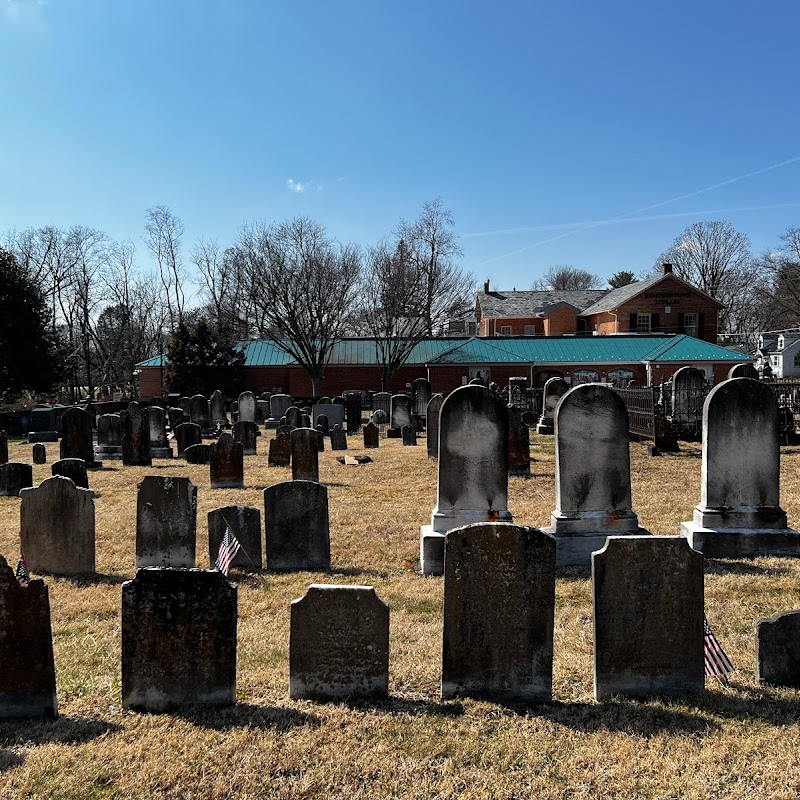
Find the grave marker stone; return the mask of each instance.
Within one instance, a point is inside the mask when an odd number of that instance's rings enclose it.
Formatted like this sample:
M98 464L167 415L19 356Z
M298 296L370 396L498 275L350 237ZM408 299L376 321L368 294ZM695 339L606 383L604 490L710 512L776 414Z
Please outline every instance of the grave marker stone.
M191 422L191 398L187 397L180 397L178 401L178 406L182 409L183 415L183 423Z
M362 403L362 397L360 392L356 392L350 391L345 396L345 409L347 429L348 434L357 432L361 427Z
M364 448L367 449L375 449L379 448L380 439L379 438L379 427L373 422L369 422L364 428L363 436Z
M211 432L211 423L209 402L202 394L197 394L191 397L190 406L190 414L191 422L198 425L203 433Z
M150 466L152 462L148 418L148 409L142 409L137 402L133 401L121 415L122 443L122 461L125 466Z
M38 442L32 446L32 462L37 465L41 465L47 463L47 454L45 444Z
M146 410L150 444L150 452L151 458L156 458L171 459L173 455L172 449L167 439L166 428L166 415L164 409L159 406L152 406Z
M189 445L184 452L184 458L188 464L203 465L210 465L210 444L201 443L199 444Z
M210 483L212 489L240 489L244 488L243 478L244 474L244 449L242 444L236 441L230 433L223 432L217 441L210 444L209 458L210 470Z
M543 392L542 412L536 429L538 434L551 435L554 433L554 422L555 410L562 396L569 390L569 386L563 378L558 377L554 377L547 380L544 387Z
M249 422L256 423L256 411L257 407L255 395L250 391L245 391L239 395L238 402L238 422Z
M288 408L292 406L292 399L289 395L283 394L273 394L270 398L270 414L273 419L280 420L286 413Z
M286 425L293 429L302 427L302 412L297 406L291 406L286 411L285 418L286 416Z
M315 429L305 428L298 428L290 432L292 477L297 481L319 481L319 466L318 433Z
M195 564L196 536L197 486L187 477L165 477L147 475L137 487L136 567L156 566L193 568Z
M390 423L390 429L398 432L392 435L393 438L400 438L401 430L403 426L412 424L411 411L411 399L408 395L402 394L398 394L391 397Z
M277 436L269 442L268 467L286 467L290 466L291 460L291 440L289 436L284 435Z
M212 427L227 427L229 423L225 409L225 395L218 389L211 394L209 401L210 407L210 415Z
M52 476L61 476L70 479L78 488L88 489L88 476L85 463L82 459L62 459L53 463L51 467L51 472Z
M175 428L174 433L177 446L177 458L185 457L185 452L188 447L202 443L201 430L199 426L193 423L182 423Z
M402 446L417 446L416 430L415 425L406 425L401 428Z
M122 433L121 418L119 414L103 414L97 420L97 446L95 450L96 456L100 461L122 459Z
M79 407L70 407L64 411L61 420L62 437L60 443L60 458L82 458L86 463L88 468L95 465L94 458L92 424L89 414Z
M335 425L330 433L331 449L333 451L340 451L348 449L347 437L346 432L339 427L339 425Z
M18 496L21 490L33 486L33 474L32 465L19 462L8 462L0 466L0 496Z
M230 566L247 569L262 569L261 514L259 509L241 505L233 505L210 510L207 515L208 525L209 565L213 567L218 557L220 545L228 527L241 545Z
M344 406L337 404L332 403L328 404L315 404L312 408L312 421L315 427L319 424L327 425L328 432L334 425L344 426ZM319 423L323 415L326 421L325 423Z
M758 683L790 688L800 688L800 610L779 613L767 619L758 620L756 627L756 675Z
M728 379L743 377L759 380L760 377L758 371L752 363L740 363L731 367L727 375Z
M426 439L427 459L434 459L438 458L439 439L439 416L444 399L444 394L437 393L432 396L428 404L426 411Z
M530 477L530 430L523 419L524 410L521 406L508 405L509 425L509 456L508 469L509 475Z
M255 421L244 421L240 419L233 425L233 435L235 440L243 445L243 455L257 455L257 443L258 429Z

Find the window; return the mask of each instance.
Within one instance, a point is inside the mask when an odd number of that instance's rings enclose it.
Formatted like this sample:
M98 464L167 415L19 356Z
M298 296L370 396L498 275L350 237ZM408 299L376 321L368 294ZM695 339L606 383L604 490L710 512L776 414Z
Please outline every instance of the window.
M512 326L508 325L505 325L500 327L500 335L504 336L508 336L512 335Z
M524 333L526 336L530 336L535 335L536 331L535 326L533 325L525 325L524 328Z
M636 333L651 333L651 314L636 314Z
M794 366L796 367L800 367L800 351L799 351L795 354L794 359Z
M696 313L684 313L684 332L689 336L697 338L699 333L698 314Z

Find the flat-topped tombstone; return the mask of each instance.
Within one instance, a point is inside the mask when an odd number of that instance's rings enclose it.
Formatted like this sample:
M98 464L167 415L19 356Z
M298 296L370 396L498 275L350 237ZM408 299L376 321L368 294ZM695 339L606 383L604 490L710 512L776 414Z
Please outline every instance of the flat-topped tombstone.
M201 443L199 444L189 445L184 452L184 458L188 464L203 465L210 465L210 444Z
M262 565L261 514L259 509L241 505L233 505L214 509L208 512L209 565L213 568L219 555L219 548L228 527L241 545L230 566L247 569L260 569Z
M178 406L182 409L183 413L183 422L191 422L191 398L187 396L183 396L178 399Z
M787 515L780 505L779 487L780 455L777 400L770 386L747 377L721 381L706 397L703 412L701 487L701 502L694 508L694 520L682 523L681 529L692 547L713 558L738 558L762 555L800 555L800 533L787 527Z
M48 441L49 442L58 442L58 431L59 424L58 420L59 408L63 411L62 407L55 408L47 404L38 404L31 409L27 441L31 443Z
M429 380L425 378L417 378L412 383L412 410L414 416L424 419L426 418L427 406L432 396L431 384Z
M8 462L0 465L0 496L19 496L20 491L26 488L33 486L33 474L32 465L19 462Z
M258 430L256 422L239 419L233 426L233 436L236 441L242 444L244 455L257 455L257 444Z
M164 409L159 406L151 406L147 411L147 416L149 429L150 449L151 458L170 459L173 457L173 451L167 438L166 425L166 413Z
M222 489L226 488L239 489L244 488L244 449L242 444L236 441L230 433L223 432L217 441L211 443L209 456L210 470L210 481L212 489Z
M317 482L294 480L272 485L264 490L266 568L272 570L300 570L317 571L330 569L329 515L327 487Z
M542 412L536 429L538 434L551 435L554 433L554 420L556 408L562 396L569 391L569 386L563 378L558 377L554 377L547 380L543 390L543 395Z
M426 439L427 459L434 459L438 458L439 439L439 416L444 399L444 394L437 393L432 396L426 409Z
M47 453L45 445L40 442L38 442L32 445L32 460L33 464L40 465L47 463Z
M417 446L416 428L412 425L406 425L401 428L401 437L403 446Z
M141 408L137 401L130 403L126 411L121 414L122 442L122 461L125 466L150 466L152 462L149 425L149 410Z
M199 425L192 423L183 423L176 427L174 432L177 445L177 455L179 458L184 457L186 449L192 445L199 444L202 442L202 433Z
M290 640L290 676L289 695L294 699L386 698L388 694L389 644L389 607L376 596L373 586L343 586L311 584L304 597L291 603Z
M97 440L96 455L101 460L110 460L121 458L122 454L122 435L121 418L119 414L103 414L98 417L97 426Z
M319 482L319 464L318 433L315 429L307 428L298 428L291 431L290 438L292 475L293 480Z
M705 376L703 371L694 367L685 366L676 371L672 379L672 423L689 424L697 423L701 420L704 396Z
M224 427L228 425L228 420L225 408L225 395L218 389L211 394L209 401L211 422L213 427Z
M479 523L449 531L446 538L443 646L441 693L443 699L463 696L492 698L516 702L547 702L551 701L555 594L555 540L538 529L506 524Z
M336 424L330 432L331 448L332 451L339 451L348 449L346 432L337 425Z
M41 579L31 579L27 586L22 586L17 580L13 569L0 554L0 657L0 719L43 717L54 718L58 715L48 589Z
M138 570L135 578L122 584L122 702L124 708L153 712L161 712L187 705L232 705L235 701L236 664L237 590L219 571L149 568Z
M302 412L297 406L290 406L286 411L285 415L286 419L286 423L291 429L302 427Z
M358 431L361 426L362 404L362 396L360 392L351 391L346 393L345 398L345 410L347 429L347 433L353 433Z
M245 391L239 395L238 402L238 421L252 422L256 424L256 413L257 407L256 398L253 392Z
M400 431L403 426L412 424L411 411L411 399L408 395L402 394L398 394L391 397L390 418L390 427L395 430Z
M270 414L273 419L280 419L285 416L286 412L292 405L292 399L289 395L283 394L273 394L270 398Z
M551 525L544 530L557 538L557 565L590 565L592 552L602 548L607 537L632 534L647 535L647 531L639 527L637 515L632 511L628 423L628 413L623 400L613 389L601 384L582 384L573 388L560 399L555 418L556 491L556 506L551 515Z
M61 575L70 575L95 572L95 516L94 493L87 489L77 487L68 477L54 476L45 480L36 488L21 489L20 528L20 544L30 570Z
M291 463L291 440L289 436L277 436L269 441L268 464L269 467L288 467Z
M146 476L137 487L136 567L158 566L191 568L195 566L196 535L197 487L188 477L178 477Z
M256 424L264 424L270 415L270 405L268 399L256 399Z
M437 504L433 510L431 525L421 527L421 568L424 574L442 574L444 567L444 536L450 529L478 522L512 522L512 516L507 507L508 473L508 416L506 406L498 395L483 386L467 385L457 389L449 395L442 405L440 416Z
M8 449L7 432L4 430L0 430L0 464L7 463L9 459Z
M51 474L54 476L60 476L68 478L79 488L88 489L88 475L85 463L82 459L62 459L51 464Z
M371 421L364 427L363 436L364 449L374 449L379 448L380 441L379 434L379 428L375 423Z
M190 406L190 415L191 421L199 426L203 432L211 430L211 422L209 402L206 397L200 394L197 394L191 397Z
M731 367L727 374L728 379L744 377L759 380L759 375L758 371L752 363L740 363Z
M677 536L609 537L603 549L592 554L592 578L594 609L594 680L596 700L604 700L616 695L631 698L647 698L662 695L678 695L702 692L705 686L704 663L703 555L689 547L685 539Z
M756 627L756 675L758 683L790 688L800 688L800 611L793 610L777 614L767 619L758 620Z
M327 431L335 425L344 426L344 406L333 403L323 404L319 403L312 406L312 422L315 427L319 424L320 418L324 416L327 421L322 425L327 425Z
M524 411L522 407L508 404L509 426L509 454L508 469L509 475L529 477L531 473L530 468L530 429L523 419Z
M94 457L92 423L89 413L78 407L70 407L64 411L61 420L61 428L62 436L60 444L60 458L82 458L88 465L94 465Z

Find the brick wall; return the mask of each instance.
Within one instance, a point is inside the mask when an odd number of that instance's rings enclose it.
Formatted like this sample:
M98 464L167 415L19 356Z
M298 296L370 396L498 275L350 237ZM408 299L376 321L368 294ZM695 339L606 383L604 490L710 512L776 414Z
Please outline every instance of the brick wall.
M534 330L534 334L545 334L545 327L544 320L538 317L526 318L491 318L485 317L480 320L479 335L482 337L492 337L496 335L508 335L500 333L503 326L511 326L511 335L526 335L525 326L533 326ZM569 331L575 330L570 328Z
M555 335L565 333L572 333L578 331L577 314L573 308L566 306L560 306L553 309L547 316L544 321L544 331L546 335Z

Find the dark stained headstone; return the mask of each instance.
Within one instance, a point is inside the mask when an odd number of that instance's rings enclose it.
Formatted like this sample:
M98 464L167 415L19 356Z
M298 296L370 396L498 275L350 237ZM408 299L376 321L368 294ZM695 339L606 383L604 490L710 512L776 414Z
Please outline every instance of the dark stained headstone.
M301 415L300 423L300 427L312 427L311 418L310 414L304 412Z
M32 465L19 462L8 462L4 464L0 464L0 496L18 496L21 490L33 486L33 474Z
M444 399L443 394L437 393L432 396L426 409L426 439L427 459L438 458L439 438L439 416Z
M233 426L233 435L235 440L242 444L244 455L256 455L257 451L257 443L258 429L256 423L252 421L244 421L240 419Z
M529 477L531 473L530 468L530 430L523 420L523 409L518 406L508 405L509 425L509 454L508 469L509 475Z
M287 409L285 416L286 418L286 424L293 429L302 427L302 412L297 406L292 406Z
M174 432L178 426L184 423L183 410L178 407L170 407L167 412L171 430Z
M197 394L191 397L190 406L190 418L193 423L199 425L202 432L209 432L212 428L211 424L210 409L209 402L206 397L200 394Z
M594 603L594 668L595 700L604 700L616 695L631 698L647 698L662 695L677 695L701 692L704 688L704 560L702 555L689 547L685 539L675 536L624 536L608 538L605 547L592 555L592 579Z
M256 398L253 392L249 391L245 391L239 395L238 402L238 414L237 421L242 422L249 422L256 423L256 411L257 409Z
M759 375L758 371L752 363L739 363L731 367L726 378L730 379L744 377L759 380Z
M319 466L318 433L315 429L305 428L299 428L292 431L290 435L292 476L294 481L319 481Z
M316 425L314 425L317 429L321 428L324 435L328 435L330 430L329 420L326 414L320 414L315 416Z
M120 459L122 456L122 435L121 418L119 414L103 414L98 417L97 424L97 439L96 456L101 460L109 460Z
M152 464L148 410L140 407L138 403L135 401L130 403L126 411L121 414L122 442L122 456L123 464L127 466L148 466Z
M416 429L414 425L404 425L401 429L402 446L416 446L417 444Z
M223 432L217 441L211 443L209 456L210 470L210 481L212 489L222 489L227 488L240 489L244 488L244 455L243 446L240 442L236 442L230 433Z
M388 421L391 409L391 399L392 395L388 392L378 392L373 395L372 400L372 406L373 412L378 411L383 411L386 415L387 421Z
M555 539L537 529L506 524L480 523L448 531L446 539L443 646L441 693L443 700L460 696L485 697L517 702L547 702L551 701L555 596Z
M40 465L47 463L47 451L45 445L42 443L38 442L32 445L32 460L33 464Z
M570 388L566 381L560 377L554 377L547 380L544 387L543 392L542 412L536 429L538 434L551 435L554 433L554 420L556 407L561 398Z
M269 400L257 399L256 404L256 424L264 424L269 417L270 407Z
M422 419L426 419L427 411L427 406L432 396L431 385L429 380L425 378L417 378L412 383L412 412L414 416Z
M672 422L683 425L697 424L701 421L704 399L703 394L705 382L705 376L704 371L694 367L686 366L677 370L672 378Z
M187 705L232 705L235 701L236 664L237 590L219 571L149 568L138 570L135 578L122 584L122 702L124 708L153 712L161 712Z
M756 675L758 683L791 688L800 688L800 611L793 610L777 614L767 619L758 620L756 627Z
M87 466L94 465L94 457L92 423L89 414L79 407L70 407L64 411L61 420L61 427L62 437L60 443L60 458L81 458L86 462Z
M166 425L166 414L164 409L159 406L152 406L146 410L149 433L151 458L160 458L171 459L173 455L172 449L167 438Z
M241 505L234 505L214 509L208 512L209 565L213 568L219 555L219 548L228 527L240 544L240 549L231 561L231 566L247 569L261 569L262 563L261 514L259 509Z
M85 463L82 459L62 459L53 463L51 467L51 472L53 476L60 476L68 478L79 488L88 489L88 475Z
M292 399L289 395L283 394L273 394L270 398L270 413L272 418L280 420L286 413L288 408L292 406Z
M203 443L190 445L184 450L184 458L188 464L202 465L206 465L210 464L210 445Z
M294 480L272 485L264 490L265 553L267 570L298 570L319 571L330 569L330 546L328 500L327 488L320 483L301 480Z
M95 572L95 516L94 493L87 489L78 487L67 477L55 476L45 480L36 488L21 489L20 526L20 545L30 570L62 575L70 575Z
M190 568L195 566L196 535L197 487L188 477L178 477L146 476L137 487L136 567L157 566Z
M381 409L376 409L372 414L371 420L374 424L379 425L387 425L389 422L389 414Z
M403 426L412 424L411 409L411 397L404 394L400 394L391 396L390 427L395 430L400 431Z
M48 590L42 579L33 579L24 588L17 580L12 566L0 554L0 719L39 717L57 717L57 700Z
M225 409L225 395L218 389L211 394L209 401L211 422L212 427L227 427L228 423L228 419Z
M318 426L314 429L317 431L318 435L317 439L318 443L318 452L325 452L325 434L321 427Z
M334 451L338 451L347 450L347 437L346 432L337 425L336 424L330 432L331 450Z
M365 449L375 449L379 448L380 441L379 436L379 428L375 423L370 422L364 427L363 436L363 445Z
M389 646L389 607L378 598L373 587L324 585L311 584L304 597L291 602L289 660L290 682L289 693L292 699L386 698L388 694Z
M347 433L354 433L361 429L362 401L362 397L360 392L348 392L345 396L345 410L347 429Z
M268 463L268 467L288 467L291 463L291 441L290 436L277 436L269 442Z
M191 399L187 396L183 396L178 399L178 406L182 409L183 415L183 423L191 422Z
M189 446L202 443L202 433L200 427L193 423L182 423L175 428L174 433L177 446L177 455L179 458L184 457L185 451Z
M312 422L314 425L321 424L326 427L326 434L335 425L344 426L344 408L341 404L330 403L328 404L315 404L312 408ZM321 421L324 415L326 421Z
M7 463L9 459L8 448L7 432L4 430L0 430L0 464Z
M510 377L508 387L509 391L508 404L523 411L528 410L527 384L528 382L526 377Z

